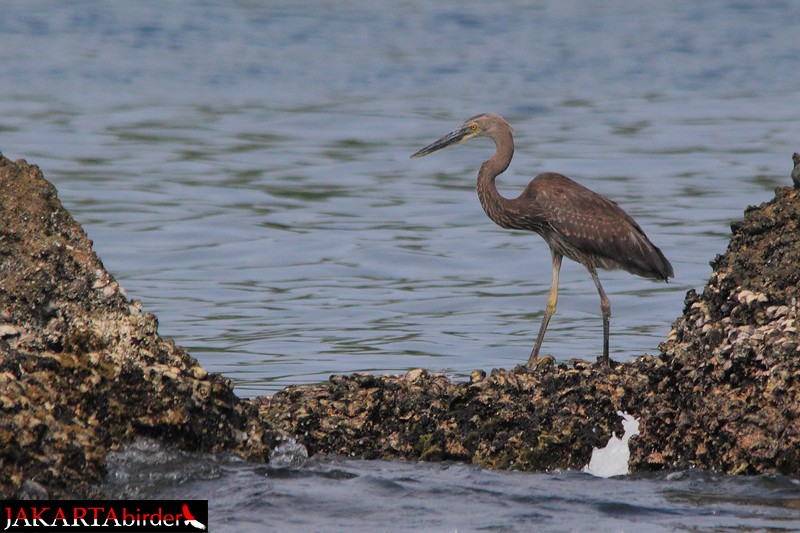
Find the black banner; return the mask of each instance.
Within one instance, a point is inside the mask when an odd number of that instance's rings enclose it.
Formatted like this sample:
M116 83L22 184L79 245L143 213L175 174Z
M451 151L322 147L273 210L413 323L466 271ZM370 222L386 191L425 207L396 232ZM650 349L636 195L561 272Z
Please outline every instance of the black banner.
M86 531L99 532L146 532L150 533L165 532L177 533L207 531L208 525L208 500L47 500L35 501L1 500L0 533L69 531L73 533Z

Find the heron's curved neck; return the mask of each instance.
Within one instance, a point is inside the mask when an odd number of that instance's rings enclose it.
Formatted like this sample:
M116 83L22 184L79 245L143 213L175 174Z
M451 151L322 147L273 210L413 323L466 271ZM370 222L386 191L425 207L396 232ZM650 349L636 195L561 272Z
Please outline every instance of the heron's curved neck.
M496 223L502 227L513 228L513 201L501 196L496 188L495 179L508 168L514 152L514 145L511 133L503 131L499 133L497 137L492 137L496 145L496 151L493 157L483 163L479 171L477 181L477 191L480 202L487 215Z

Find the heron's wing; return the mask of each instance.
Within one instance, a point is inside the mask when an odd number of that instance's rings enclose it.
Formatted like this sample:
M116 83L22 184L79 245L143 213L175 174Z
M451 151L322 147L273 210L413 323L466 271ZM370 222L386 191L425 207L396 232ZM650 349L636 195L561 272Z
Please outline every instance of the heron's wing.
M672 267L657 247L652 244L638 224L616 203L562 175L549 173L537 176L525 191L531 210L536 212L552 231L552 236L542 235L553 245L559 246L564 255L580 262L591 261L598 267L611 269L620 268L640 276L664 279L672 275Z

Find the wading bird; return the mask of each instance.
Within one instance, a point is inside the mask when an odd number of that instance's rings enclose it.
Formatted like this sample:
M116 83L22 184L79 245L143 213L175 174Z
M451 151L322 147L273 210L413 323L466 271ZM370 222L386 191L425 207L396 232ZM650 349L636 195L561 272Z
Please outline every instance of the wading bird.
M413 154L413 159L477 137L488 137L496 143L495 155L481 165L477 179L477 193L484 211L493 221L503 228L533 231L541 236L550 247L552 260L552 283L540 329L528 362L529 367L536 361L550 320L556 309L560 268L563 257L567 257L585 266L589 272L599 293L604 335L602 361L609 366L609 321L611 314L610 304L598 277L597 268L612 269L623 269L633 274L665 281L674 276L673 268L661 251L651 242L637 223L614 202L560 174L547 172L537 175L517 198L509 199L498 194L494 179L506 170L513 156L514 146L511 126L500 116L489 113L468 118L459 128Z

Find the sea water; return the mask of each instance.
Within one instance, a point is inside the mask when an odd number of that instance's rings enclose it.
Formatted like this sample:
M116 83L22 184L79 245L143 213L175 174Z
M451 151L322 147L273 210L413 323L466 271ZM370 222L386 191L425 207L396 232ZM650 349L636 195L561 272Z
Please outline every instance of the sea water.
M612 305L611 356L622 361L657 351L690 288L700 288L710 275L709 261L727 246L730 222L741 217L744 207L770 199L775 186L790 185L791 153L800 149L799 6L789 2L751 2L407 1L279 2L4 2L0 28L3 80L0 84L0 152L38 164L90 238L108 270L160 320L160 333L184 346L207 368L233 378L239 396L270 395L286 385L322 381L335 372L400 373L419 366L463 380L475 368L512 367L528 358L550 285L550 254L539 236L497 228L482 212L473 188L477 168L492 152L491 141L479 140L415 161L408 156L480 111L505 115L515 129L516 156L498 184L503 195L514 196L540 171L560 171L616 201L631 214L676 267L669 285L619 272L600 273ZM548 530L553 531L800 530L800 493L795 479L772 476L741 478L694 471L599 479L580 472L500 473L457 464L364 462L347 458L296 457L286 465L252 465L232 458L133 448L112 459L107 489L110 494L209 498L215 530L392 531ZM560 360L595 357L601 349L602 324L597 293L583 266L564 261L558 307L542 350Z

